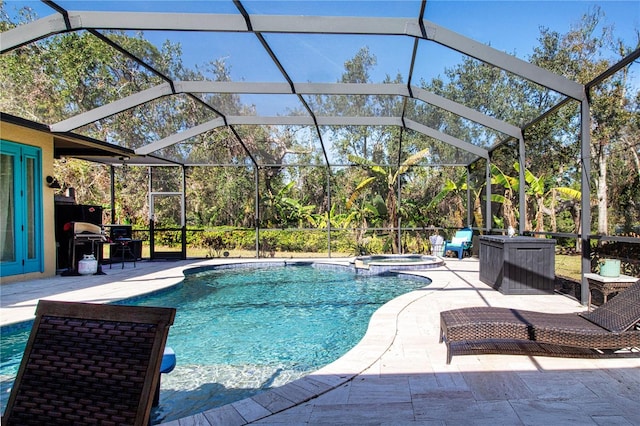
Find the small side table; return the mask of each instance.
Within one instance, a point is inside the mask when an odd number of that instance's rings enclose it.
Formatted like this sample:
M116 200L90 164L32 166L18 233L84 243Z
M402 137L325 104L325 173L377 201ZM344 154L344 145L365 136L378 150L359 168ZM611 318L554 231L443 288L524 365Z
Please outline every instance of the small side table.
M607 300L609 295L615 293L619 292L627 288L639 280L639 278L620 274L618 277L606 277L593 273L587 273L583 275L587 278L589 285L589 311L591 308L591 290L594 289L599 291L603 296L605 303Z
M112 265L115 254L119 252L121 256L121 260L122 264L121 269L123 269L125 261L128 258L132 259L134 263L134 268L136 265L136 256L132 250L131 246L132 246L134 240L126 238L120 238L122 239L117 239L110 243L109 244L112 249L114 249L113 252L110 252L110 270Z

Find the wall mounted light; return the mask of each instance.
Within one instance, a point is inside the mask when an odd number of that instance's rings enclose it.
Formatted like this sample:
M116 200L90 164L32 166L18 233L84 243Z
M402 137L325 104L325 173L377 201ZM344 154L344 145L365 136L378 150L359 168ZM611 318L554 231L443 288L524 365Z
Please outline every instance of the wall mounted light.
M57 180L57 179L51 176L47 176L46 179L47 185L49 188L56 189L60 189L61 187L60 183Z

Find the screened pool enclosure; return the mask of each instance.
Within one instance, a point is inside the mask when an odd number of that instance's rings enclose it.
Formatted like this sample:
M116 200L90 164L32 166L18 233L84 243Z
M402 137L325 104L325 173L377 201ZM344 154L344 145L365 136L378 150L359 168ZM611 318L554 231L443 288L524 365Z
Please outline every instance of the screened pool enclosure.
M110 182L108 215L113 224L145 215L151 245L179 239L182 257L189 231L225 227L226 232L246 231L257 256L274 256L280 251L309 251L330 256L375 251L399 253L429 251L429 235L469 225L478 233L502 232L511 225L520 233L573 239L584 248L602 229L640 226L636 208L591 212L599 196L596 175L602 172L600 129L608 123L594 120L594 101L613 94L618 80L637 93L639 87L626 79L638 72L638 40L624 39L617 57L585 79L579 56L558 60L559 48L542 45L526 53L508 44L515 34L512 22L521 20L525 32L528 11L509 6L511 17L490 11L502 2L473 2L464 18L453 19L452 3L423 1L375 2L276 1L144 2L61 2L23 3L32 8L29 15L16 13L23 2L4 3L6 17L1 39L2 62L25 80L4 82L3 120L26 125L44 125L54 135L56 159L75 158L103 165ZM617 151L607 154L617 166L638 163L638 119L631 106L622 106L621 123L616 124ZM275 234L295 231L304 236L289 239L290 249L276 245ZM491 39L482 29L502 27L512 30ZM224 238L215 234L209 245L226 248ZM553 41L554 33L541 31L539 38ZM590 268L588 254L583 256L583 270Z

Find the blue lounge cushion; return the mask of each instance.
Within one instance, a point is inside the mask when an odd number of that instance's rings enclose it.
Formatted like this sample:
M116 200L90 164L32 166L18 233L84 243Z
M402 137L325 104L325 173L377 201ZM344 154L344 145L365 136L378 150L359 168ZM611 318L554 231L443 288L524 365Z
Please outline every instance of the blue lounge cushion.
M160 369L160 373L170 373L175 368L176 364L176 356L174 350L170 347L165 347L163 355Z

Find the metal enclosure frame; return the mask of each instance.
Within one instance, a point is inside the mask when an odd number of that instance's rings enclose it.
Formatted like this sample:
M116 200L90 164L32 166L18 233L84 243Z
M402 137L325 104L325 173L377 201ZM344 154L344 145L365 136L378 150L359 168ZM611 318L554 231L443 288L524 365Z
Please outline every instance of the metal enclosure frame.
M591 212L589 200L590 152L590 117L589 92L591 87L640 57L640 48L590 83L583 85L454 32L424 18L426 0L422 1L420 13L414 18L259 15L249 14L240 0L233 0L239 14L74 11L65 9L54 2L44 2L55 11L52 15L2 33L1 54L56 34L85 30L89 32L161 79L163 83L56 123L48 123L49 131L59 135L69 134L83 126L164 97L186 95L211 111L216 118L134 149L131 164L154 166L163 165L180 165L183 169L182 206L182 228L185 229L185 182L184 167L192 164L178 164L155 154L160 150L216 128L228 128L244 148L255 173L256 250L259 254L260 227L257 219L260 215L260 201L258 168L270 165L260 163L248 149L234 126L247 125L300 125L315 129L322 151L329 183L332 165L320 126L395 126L415 131L470 153L474 160L450 166L469 167L478 160L486 160L486 180L490 181L491 154L502 144L511 140L517 140L520 182L524 182L526 148L523 132L538 120L569 102L577 102L580 106L581 127L580 136L582 167L581 238L583 247L588 247ZM252 34L257 39L282 75L284 82L265 82L253 81L233 82L173 80L103 34L104 30L162 30ZM418 43L435 43L537 84L561 95L560 102L535 121L519 127L420 88L411 80L416 60ZM345 34L410 37L414 43L408 82L404 84L313 83L293 81L288 71L265 38L264 34ZM373 116L318 116L305 99L304 95L384 95L397 96L434 106L505 135L506 139L490 147L483 147L454 137L410 119L403 110L400 115L387 117ZM286 94L296 96L308 113L303 116L262 116L226 115L199 99L197 93L261 94L270 95ZM519 215L525 216L525 187L521 184L519 194ZM97 156L75 155L80 158L114 165L117 161ZM491 187L486 185L485 217L491 217ZM467 192L467 223L472 223L471 195ZM588 254L583 254L582 273L591 271ZM582 295L585 301L588 294L588 285L583 278ZM155 194L149 181L149 202ZM330 225L327 231L330 255L331 229ZM525 233L524 222L520 221L520 233ZM398 181L398 203L401 198L401 187ZM484 230L491 231L488 220Z

